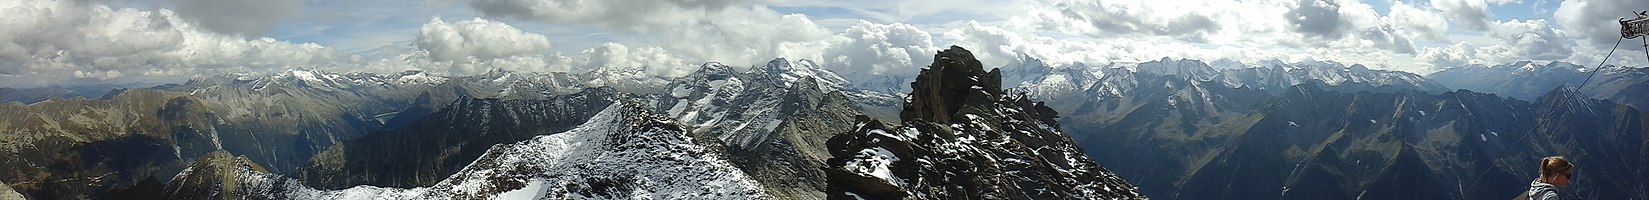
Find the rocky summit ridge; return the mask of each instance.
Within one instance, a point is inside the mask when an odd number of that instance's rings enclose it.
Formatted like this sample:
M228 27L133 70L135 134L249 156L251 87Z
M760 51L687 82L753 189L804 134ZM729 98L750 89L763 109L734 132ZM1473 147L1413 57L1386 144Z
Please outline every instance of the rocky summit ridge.
M903 126L894 127L861 115L853 131L833 137L827 142L832 158L826 161L827 193L833 199L1099 199L1106 198L1143 199L1137 188L1087 157L1074 144L1071 138L1058 128L1057 112L1037 101L1030 100L1027 95L1009 95L1001 90L1001 73L997 70L986 71L972 53L960 47L954 46L935 55L933 64L922 70L911 85L913 89L900 115Z

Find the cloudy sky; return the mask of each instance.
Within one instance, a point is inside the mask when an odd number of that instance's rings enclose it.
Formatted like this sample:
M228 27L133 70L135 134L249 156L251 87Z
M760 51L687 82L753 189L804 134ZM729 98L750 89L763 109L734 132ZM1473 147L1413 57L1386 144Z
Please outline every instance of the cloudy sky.
M1499 64L1522 60L1563 61L1593 66L1619 39L1617 18L1630 16L1632 10L1649 9L1649 0L1446 0L1424 1L1287 0L1195 1L1129 0L567 0L0 0L0 87L29 87L56 84L151 82L180 81L199 74L268 73L291 69L317 69L342 72L389 72L413 69L452 75L476 74L491 69L580 72L598 68L639 70L662 76L684 75L706 61L745 67L778 58L809 59L850 76L907 74L930 62L933 51L956 44L973 50L989 65L1004 66L1036 58L1052 64L1138 62L1166 58L1231 59L1239 62L1329 60L1425 74L1447 67L1470 64ZM1626 40L1609 64L1645 66L1641 40Z

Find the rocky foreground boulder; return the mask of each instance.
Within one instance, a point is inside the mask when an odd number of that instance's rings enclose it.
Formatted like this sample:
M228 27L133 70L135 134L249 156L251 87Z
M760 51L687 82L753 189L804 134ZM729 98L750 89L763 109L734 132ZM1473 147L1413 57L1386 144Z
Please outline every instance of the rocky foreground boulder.
M868 117L860 116L853 131L833 137L827 142L832 158L826 161L827 193L833 199L1112 199L1144 199L1134 186L1088 158L1058 126L1056 112L1040 102L1031 100L1025 95L1006 94L1001 88L1001 73L997 70L986 71L968 50L953 46L935 55L934 63L920 73L911 85L913 89L900 114L903 126L894 127Z
M0 200L20 200L24 199L22 195L11 188L4 183L0 183Z

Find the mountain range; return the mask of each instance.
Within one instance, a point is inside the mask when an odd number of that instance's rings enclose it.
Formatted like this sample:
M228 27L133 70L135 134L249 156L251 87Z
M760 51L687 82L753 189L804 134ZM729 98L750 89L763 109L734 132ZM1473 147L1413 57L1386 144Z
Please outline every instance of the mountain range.
M683 198L694 199L985 198L989 199L1114 198L1205 199L1213 198L1302 199L1399 198L1474 199L1510 197L1527 185L1539 156L1566 155L1581 165L1580 185L1565 189L1565 198L1642 199L1649 189L1635 184L1649 178L1631 166L1643 165L1649 121L1638 107L1649 75L1640 68L1607 67L1581 88L1591 70L1567 63L1456 66L1427 76L1327 61L1239 63L1166 58L1149 62L1055 65L1033 59L987 71L965 48L941 50L919 75L845 78L812 61L780 59L745 68L709 62L683 77L656 77L634 70L604 68L582 73L539 73L496 70L472 76L439 76L416 70L385 74L290 70L268 74L224 74L149 88L113 89L94 99L85 89L6 89L1 91L48 91L21 96L0 92L11 103L0 105L0 133L0 187L0 199L11 193L30 199L302 199Z
M1604 99L1638 108L1649 106L1649 97L1641 94L1645 91L1649 91L1649 68L1640 68L1613 66L1603 66L1589 67L1565 62L1555 61L1542 64L1531 61L1521 61L1498 65L1467 65L1448 68L1427 76L1449 87L1491 93L1527 101L1532 101L1552 90L1565 85L1575 87L1589 98Z
M1428 78L1403 72L1371 70L1332 64L1306 63L1219 69L1197 61L1166 60L1108 67L1092 72L1064 69L1026 80L1019 86L1033 94L1045 94L1052 108L1069 116L1059 120L1090 156L1140 186L1144 194L1167 199L1203 199L1239 196L1260 199L1339 199L1362 198L1387 199L1475 199L1513 197L1534 177L1534 160L1547 155L1566 155L1575 160L1606 159L1607 167L1581 170L1585 172L1616 175L1601 181L1609 183L1628 183L1644 179L1638 172L1613 168L1642 164L1644 113L1624 104L1588 99L1585 92L1554 87L1534 102L1466 90L1446 91ZM1575 197L1592 197L1608 199L1641 198L1642 187L1618 184L1573 187ZM1277 80L1263 74L1289 74L1301 81L1270 87L1265 83Z
M847 88L841 78L809 61L776 60L740 73L727 66L711 63L689 75L675 80L658 93L644 94L621 92L601 87L542 100L480 99L463 98L393 131L374 133L335 145L312 158L293 178L274 172L245 156L233 156L227 151L213 151L199 159L165 183L150 178L127 190L114 191L99 197L112 198L174 198L335 199L375 198L379 199L516 198L743 198L826 199L825 160L832 156L826 140L852 129L852 120L870 118L855 111L865 109L849 97L891 96L877 92ZM1128 188L1127 183L1100 169L1085 172L1056 174L1028 180L1089 179L1069 176L1108 175L1110 182L1088 183L1086 187ZM1087 160L1065 140L1062 157ZM1051 165L1020 168L1029 171L1054 171ZM1089 171L1098 165L1088 161L1075 167ZM475 160L458 168L447 168L462 160ZM486 147L484 153L476 154L472 147ZM577 128L564 128L586 118ZM572 113L598 112L592 116ZM593 107L609 102L605 109Z

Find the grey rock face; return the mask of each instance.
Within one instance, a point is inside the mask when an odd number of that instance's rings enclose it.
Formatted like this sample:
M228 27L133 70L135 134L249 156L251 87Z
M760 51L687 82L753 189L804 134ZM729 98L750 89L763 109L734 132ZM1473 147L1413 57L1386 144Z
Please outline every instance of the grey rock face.
M0 200L26 200L21 194L14 190L10 187L3 183L0 183Z
M822 167L829 154L824 144L829 137L846 131L850 128L842 125L852 123L852 117L857 114L852 107L854 102L842 92L841 78L807 60L791 61L777 58L766 65L739 72L720 64L706 64L699 70L673 82L665 94L649 96L655 102L657 112L674 117L687 127L696 140L706 144L719 144L716 151L763 186L772 197L782 199L825 199Z
M829 142L832 158L827 160L828 194L834 199L864 198L869 199L1064 199L1143 198L1132 185L1086 157L1060 129L1052 109L1023 95L1004 95L1000 87L1000 72L985 71L967 50L956 46L935 55L935 63L923 71L912 84L913 92L901 115L903 127L892 127L861 115L853 131L832 138Z

